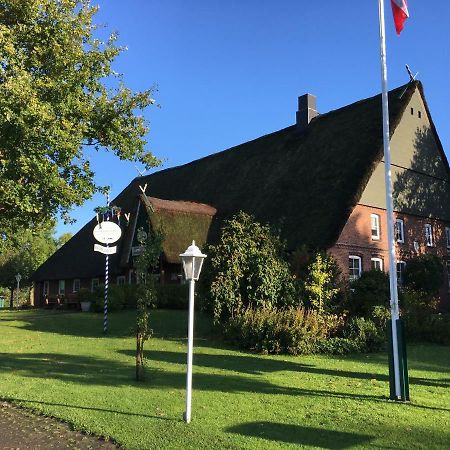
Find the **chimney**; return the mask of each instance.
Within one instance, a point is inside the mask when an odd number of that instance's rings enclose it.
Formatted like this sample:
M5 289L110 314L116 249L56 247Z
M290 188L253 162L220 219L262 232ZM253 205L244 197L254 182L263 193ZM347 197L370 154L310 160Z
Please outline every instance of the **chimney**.
M298 98L298 110L296 113L296 124L298 129L302 130L307 127L311 120L319 114L316 109L316 96L309 94L304 94Z

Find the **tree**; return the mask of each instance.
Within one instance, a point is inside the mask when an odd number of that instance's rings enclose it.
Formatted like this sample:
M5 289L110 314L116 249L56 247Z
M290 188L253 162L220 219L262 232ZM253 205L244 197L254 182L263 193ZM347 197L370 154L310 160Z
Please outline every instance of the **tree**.
M58 214L67 218L70 207L80 205L102 187L96 185L93 172L85 155L84 146L103 148L116 154L120 159L137 161L149 168L160 162L144 149L146 129L144 118L135 113L154 103L151 90L134 93L123 84L122 76L113 71L112 62L124 49L116 45L117 35L113 33L105 43L94 37L97 27L92 20L98 8L90 6L89 0L3 0L0 10L0 163L0 228L4 242L20 227L30 229L30 225L39 225Z
M140 228L137 235L140 245L144 248L142 253L137 259L135 265L138 284L136 293L137 297L136 343L136 380L140 381L144 379L144 343L152 336L152 331L149 325L149 319L148 306L153 306L156 302L156 283L152 274L158 265L162 247L163 237L162 231L155 231L151 230L147 235L142 228Z
M208 247L210 273L206 278L210 284L209 294L213 304L215 322L242 314L247 307L281 307L293 305L295 301L294 279L290 272L288 263L283 259L284 253L284 244L268 225L263 225L255 221L253 216L240 212L230 220L226 221L221 231L220 240L217 245Z
M45 227L34 232L29 230L25 231L16 237L14 245L8 245L0 255L0 286L10 289L11 297L16 286L15 274L20 273L22 277L21 284L26 286L32 274L56 249L56 245L53 236L54 229L52 225L51 227Z
M60 248L73 237L73 234L70 232L66 232L59 236L60 237L56 239L56 248L58 249Z
M421 291L432 296L437 295L443 283L443 266L442 261L438 256L431 254L422 254L408 261L405 272L405 285L417 291Z
M308 273L304 285L304 289L309 305L321 315L326 311L329 311L332 303L337 297L340 291L339 282L340 273L336 261L330 256L325 254L317 253L315 259L308 267Z

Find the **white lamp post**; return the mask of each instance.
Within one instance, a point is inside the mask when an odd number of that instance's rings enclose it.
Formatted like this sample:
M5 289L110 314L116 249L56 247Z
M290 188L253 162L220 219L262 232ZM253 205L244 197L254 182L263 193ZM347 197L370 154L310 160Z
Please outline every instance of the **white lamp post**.
M189 309L188 332L188 350L187 361L186 400L186 408L183 417L186 423L190 423L191 419L192 380L192 368L193 346L194 305L194 299L195 281L199 279L200 274L204 259L206 255L201 253L200 249L195 244L194 240L184 253L180 255L182 261L185 277L189 282Z
M15 276L17 283L17 290L16 299L17 307L19 307L19 295L20 281L22 277L20 273L17 273Z

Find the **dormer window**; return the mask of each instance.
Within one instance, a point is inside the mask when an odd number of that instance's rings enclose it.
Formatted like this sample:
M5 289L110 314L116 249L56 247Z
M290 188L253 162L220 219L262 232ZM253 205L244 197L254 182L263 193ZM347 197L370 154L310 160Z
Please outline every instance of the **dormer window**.
M380 238L380 216L376 214L371 214L371 234L372 240L379 240Z

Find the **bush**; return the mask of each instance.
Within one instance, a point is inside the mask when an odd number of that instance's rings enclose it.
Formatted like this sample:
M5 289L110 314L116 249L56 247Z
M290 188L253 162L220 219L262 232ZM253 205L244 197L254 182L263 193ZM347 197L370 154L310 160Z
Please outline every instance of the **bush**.
M430 342L445 345L450 345L450 314L436 314L430 315L424 319L420 327L416 329L416 335L414 335L406 329L407 333L413 338L418 338Z
M302 287L307 304L305 305L314 309L321 314L328 313L335 309L337 301L340 297L341 290L340 279L341 274L338 266L335 260L330 256L325 254L317 253L314 259L309 265L307 271L307 275Z
M291 274L287 263L284 259L284 244L268 225L262 225L255 221L253 217L245 213L241 212L230 220L226 221L221 231L219 243L208 248L210 273L206 278L209 282L209 296L212 302L215 322L225 321L231 317L236 317L244 313L248 307L256 308L261 307L268 308L294 306L295 302L295 296L294 278Z
M343 331L343 337L355 342L361 352L376 352L384 349L385 347L386 338L384 330L379 329L372 320L361 317L352 317L347 323Z
M405 286L409 287L416 291L421 291L433 295L437 295L442 284L443 276L443 265L441 259L435 255L431 254L422 254L408 261L405 271Z
M110 285L108 291L108 311L111 312L122 310L126 307L135 307L136 303L136 285L126 285L122 286L114 285ZM103 312L104 304L104 288L103 286L96 289L91 295L91 310L95 312Z
M156 285L156 297L157 295L156 306L157 308L168 309L188 309L188 294L189 284L167 284L165 285Z
M224 333L227 339L242 348L264 353L285 353L293 355L312 353L316 351L317 343L326 337L327 330L318 313L301 308L294 308L280 309L265 307L256 309L249 307L242 314L229 319L224 327Z
M389 277L387 274L379 270L371 270L362 273L360 278L356 280L351 284L352 292L349 299L348 308L352 316L359 316L372 319L375 307L380 306L389 307L390 300Z

